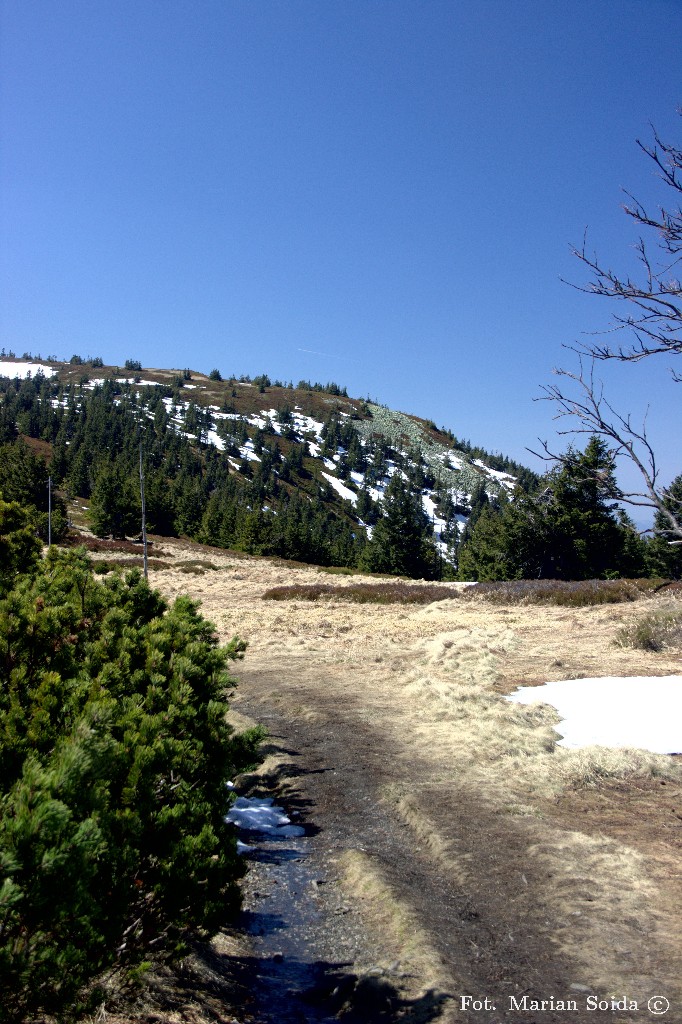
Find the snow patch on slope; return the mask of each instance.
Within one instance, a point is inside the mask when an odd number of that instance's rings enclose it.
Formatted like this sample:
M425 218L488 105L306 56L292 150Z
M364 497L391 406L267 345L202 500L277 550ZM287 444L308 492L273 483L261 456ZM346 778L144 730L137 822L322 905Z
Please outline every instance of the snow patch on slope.
M618 677L587 678L549 682L539 687L522 687L506 698L511 701L526 704L541 702L554 706L563 719L558 728L562 735L560 745L572 748L595 745L646 749L655 753L669 754L682 752L682 676L661 677Z
M10 361L0 360L0 376L4 376L12 378L26 379L29 375L34 376L40 372L46 377L51 377L55 375L58 370L42 363L37 363L22 361Z

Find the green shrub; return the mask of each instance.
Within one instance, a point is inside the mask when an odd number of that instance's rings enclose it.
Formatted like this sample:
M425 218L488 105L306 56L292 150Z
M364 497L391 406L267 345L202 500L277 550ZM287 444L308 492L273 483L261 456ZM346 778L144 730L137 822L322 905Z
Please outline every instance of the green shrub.
M246 645L237 639L221 650L212 629L188 598L179 598L170 609L136 570L97 581L83 550L60 555L53 550L45 561L0 600L0 813L0 1021L17 1023L38 1012L62 1015L97 974L116 961L138 965L152 949L176 953L190 935L211 935L238 906L241 868L231 827L224 821L231 800L225 782L254 761L259 732L235 738L226 722L229 660L241 657Z

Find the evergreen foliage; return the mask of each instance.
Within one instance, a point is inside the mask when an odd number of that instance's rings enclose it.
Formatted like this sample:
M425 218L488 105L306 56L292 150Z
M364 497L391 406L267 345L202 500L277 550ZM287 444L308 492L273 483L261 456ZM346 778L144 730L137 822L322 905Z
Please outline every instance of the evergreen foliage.
M407 486L400 473L396 472L392 476L385 493L382 515L377 521L362 558L362 567L370 571L419 578L434 578L436 574L436 552L432 541L429 520L422 508L420 498Z
M655 516L654 523L654 537L648 546L648 555L651 565L653 574L673 579L682 579L682 543L672 544L669 532L670 523L662 512L658 511ZM678 475L672 482L663 499L663 504L678 516L682 505L682 475Z
M0 445L0 491L7 500L17 502L28 509L34 527L41 539L46 541L48 537L48 509L49 505L48 486L48 469L43 459L33 453L23 441ZM52 540L57 541L65 535L67 528L67 515L65 502L53 489L52 496Z
M62 1015L90 981L115 960L135 965L151 948L175 953L190 934L212 934L238 906L237 880L241 873L232 829L224 822L230 800L225 783L251 761L258 735L235 738L226 722L229 660L242 655L245 645L236 639L224 650L192 601L181 597L170 609L136 572L96 581L84 552L57 554L54 548L42 564L24 552L23 565L31 571L0 599L0 799L0 1021L17 1023L38 1011ZM15 538L24 528L16 521Z
M461 579L496 580L544 578L571 580L638 575L646 570L646 548L623 513L613 506L614 480L613 460L602 440L594 436L589 442L584 453L572 453L570 458L549 476L545 490L535 497L519 492L513 501L483 509L473 527L465 537L460 554L459 575Z
M0 493L0 597L10 590L19 576L30 571L37 565L41 549L41 545L36 535L29 511L16 502L5 502Z

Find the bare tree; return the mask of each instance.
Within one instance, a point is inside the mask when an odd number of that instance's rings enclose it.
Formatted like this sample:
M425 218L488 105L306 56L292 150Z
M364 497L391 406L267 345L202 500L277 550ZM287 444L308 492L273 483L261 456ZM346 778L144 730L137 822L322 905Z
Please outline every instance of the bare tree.
M674 193L673 205L651 212L627 192L628 201L623 208L638 226L654 232L656 239L640 237L636 245L640 268L640 276L621 275L587 252L585 244L572 252L591 272L591 281L585 285L571 285L583 292L611 299L625 307L614 314L609 334L627 333L627 340L615 344L598 342L584 343L576 348L579 358L579 368L575 373L562 368L554 371L562 380L558 383L543 388L544 397L558 405L557 419L568 417L579 424L558 432L562 434L583 433L600 436L606 441L613 456L625 456L638 471L641 484L637 491L618 490L613 496L632 505L651 508L659 512L657 531L675 543L682 543L682 503L661 482L656 456L647 436L646 422L635 427L629 414L618 413L605 397L602 383L595 376L595 361L615 360L632 363L661 354L682 356L682 286L677 272L682 258L682 150L662 141L654 129L652 145L648 146L637 140L640 149L655 163L660 177ZM566 461L571 455L556 456L543 441L545 457ZM682 383L682 374L671 368L673 381Z

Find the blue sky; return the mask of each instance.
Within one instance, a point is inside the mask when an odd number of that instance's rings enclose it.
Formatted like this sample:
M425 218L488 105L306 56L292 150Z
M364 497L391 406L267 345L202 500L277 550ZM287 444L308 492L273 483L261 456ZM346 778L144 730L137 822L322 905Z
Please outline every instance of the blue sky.
M652 204L667 198L634 140L650 138L650 121L665 139L680 139L682 4L677 0L572 1L236 0L3 0L0 9L0 239L0 342L20 353L100 355L111 364L138 357L145 364L340 382L354 394L433 419L459 436L537 466L525 449L555 435L550 405L534 401L558 364L574 365L563 346L608 325L609 306L560 282L586 278L569 249L589 228L589 245L617 268L630 269L635 230L620 208L623 186ZM668 478L679 471L680 397L663 363L648 366L603 368L614 402L640 416L651 402L650 428Z

